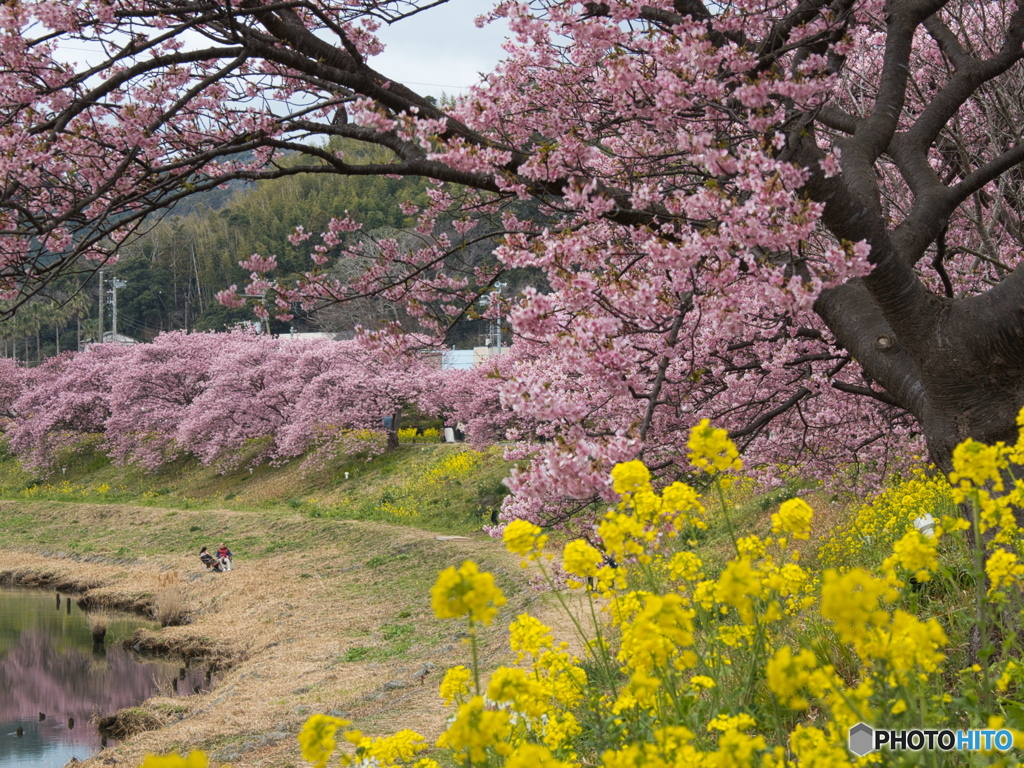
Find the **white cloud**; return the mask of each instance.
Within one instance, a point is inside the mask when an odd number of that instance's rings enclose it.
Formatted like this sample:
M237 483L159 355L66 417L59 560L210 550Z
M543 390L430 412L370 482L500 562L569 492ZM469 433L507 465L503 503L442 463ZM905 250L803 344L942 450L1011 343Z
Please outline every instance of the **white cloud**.
M474 18L491 10L492 0L451 0L444 5L428 10L388 27L382 27L377 34L386 46L385 52L369 62L378 72L408 86L421 94L439 97L442 92L457 96L480 80L480 73L489 73L504 55L501 46L507 31L504 23L493 23L481 28L475 27Z

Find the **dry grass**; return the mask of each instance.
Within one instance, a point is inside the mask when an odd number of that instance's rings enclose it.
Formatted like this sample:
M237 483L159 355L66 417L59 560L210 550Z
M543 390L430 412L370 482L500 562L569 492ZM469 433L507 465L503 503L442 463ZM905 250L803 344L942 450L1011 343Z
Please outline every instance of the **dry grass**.
M106 610L102 609L95 611L91 611L86 614L90 631L94 644L99 645L103 644L108 627L113 618L113 614Z
M184 581L180 573L176 570L169 573L161 574L158 580L158 587L153 600L153 615L162 627L178 626L187 623L189 615L184 586Z
M125 740L140 733L155 730L162 727L165 723L162 719L150 711L141 707L133 707L120 710L112 716L98 718L96 722L102 732L117 740Z

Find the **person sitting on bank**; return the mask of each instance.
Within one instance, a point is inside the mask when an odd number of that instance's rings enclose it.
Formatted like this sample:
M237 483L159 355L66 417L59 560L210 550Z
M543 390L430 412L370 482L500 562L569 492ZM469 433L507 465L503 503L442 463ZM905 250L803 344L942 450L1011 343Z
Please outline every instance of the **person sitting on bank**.
M208 569L216 572L220 572L223 570L218 559L209 553L207 547L203 547L200 552L199 557L201 561Z
M232 570L232 566L231 562L232 554L230 550L223 543L219 545L216 556L223 570L228 571Z

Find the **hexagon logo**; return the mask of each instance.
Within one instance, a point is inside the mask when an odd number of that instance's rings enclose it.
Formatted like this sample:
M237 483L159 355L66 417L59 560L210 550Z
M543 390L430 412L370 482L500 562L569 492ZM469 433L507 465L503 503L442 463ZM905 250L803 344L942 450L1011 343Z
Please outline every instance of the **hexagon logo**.
M848 742L850 751L858 756L863 757L874 749L873 728L861 722L851 727L848 734Z

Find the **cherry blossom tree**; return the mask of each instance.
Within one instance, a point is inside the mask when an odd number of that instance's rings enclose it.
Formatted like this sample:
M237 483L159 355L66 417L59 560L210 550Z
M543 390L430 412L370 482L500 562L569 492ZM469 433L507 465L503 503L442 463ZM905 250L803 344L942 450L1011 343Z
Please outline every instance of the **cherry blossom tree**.
M129 349L119 345L94 345L81 353L50 358L40 366L23 371L20 396L14 401L12 419L6 431L6 438L11 449L27 467L42 470L50 470L61 451L81 443L83 439L90 437L102 439L110 412L111 380L118 366L123 364Z
M280 454L276 434L293 417L295 404L307 383L327 369L326 343L284 342L253 334L232 334L231 343L223 345L211 367L209 384L192 402L174 434L178 446L190 452L205 464L230 469L246 459L255 465ZM262 441L262 448L249 457L241 449L251 441Z
M279 449L282 456L298 456L312 450L313 455L307 459L307 466L315 466L337 455L370 450L374 452L397 448L402 414L407 406L426 403L425 394L437 388L440 371L439 360L410 354L417 343L414 335L395 341L385 336L333 343L312 353L323 356L319 372L308 360L305 368L311 376L297 397L290 419L279 431ZM385 439L373 442L373 433Z
M129 345L121 364L111 373L110 414L104 423L105 443L108 454L119 464L134 463L153 470L179 455L182 447L176 440L177 431L194 401L204 392L210 382L212 362L232 344L234 334L192 333L178 331L159 335L151 344Z
M25 378L24 370L15 360L8 358L0 358L0 427L15 415L14 404L22 392Z
M294 243L312 239L317 266L336 256L366 262L366 272L343 283L316 268L296 281L278 281L273 254L255 255L242 264L253 272L245 293L264 297L256 311L288 319L297 305L349 301L380 293L440 333L508 272L537 276L533 287L488 311L511 316L517 338L529 348L499 396L523 418L545 423L551 445L520 490L538 500L529 515L556 515L546 495L561 487L576 499L609 492L605 473L610 461L639 456L665 474L684 471L682 429L707 416L728 427L753 461L768 466L801 455L880 468L920 433L937 465L949 470L952 447L963 438L1012 439L1023 398L1024 322L1021 292L1020 93L1024 8L1013 0L677 0L590 2L500 0L491 14L510 26L505 60L470 95L446 111L372 67L380 23L410 23L432 3L312 0L215 6L183 0L60 3L32 0L0 9L3 111L0 275L15 303L53 275L106 259L156 211L224 181L312 173L413 175L431 179L428 204L404 211L418 216L417 239L381 238L368 253L357 223L340 213L323 234L296 230ZM393 161L357 163L334 149L336 136L390 149ZM68 64L63 45L102 50L85 65ZM467 244L493 241L494 259L466 259ZM228 304L243 301L234 288L221 295Z

